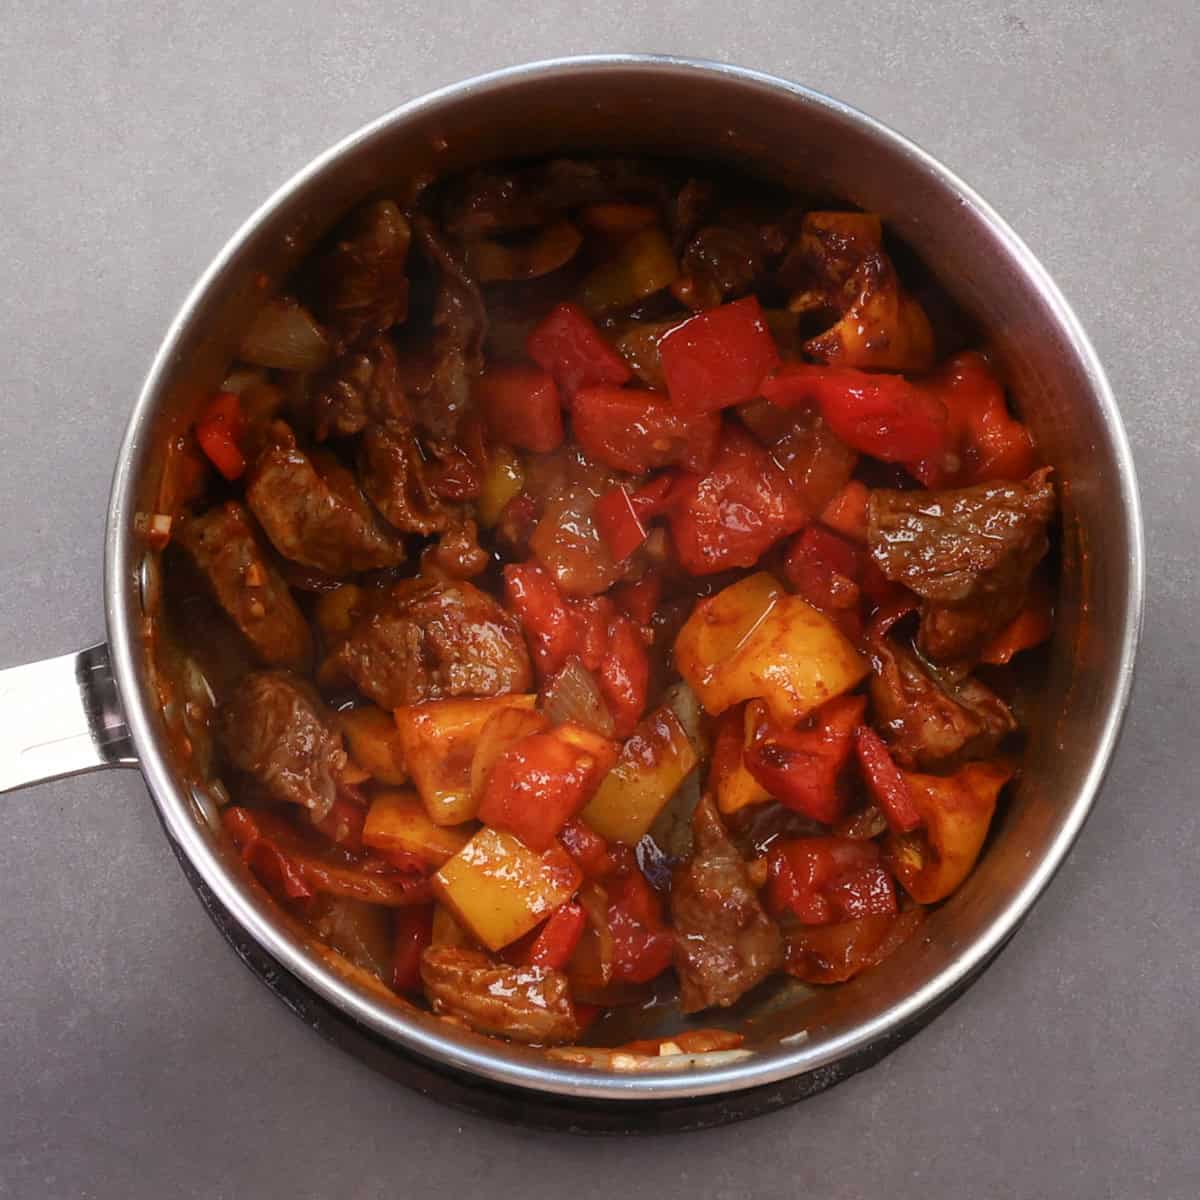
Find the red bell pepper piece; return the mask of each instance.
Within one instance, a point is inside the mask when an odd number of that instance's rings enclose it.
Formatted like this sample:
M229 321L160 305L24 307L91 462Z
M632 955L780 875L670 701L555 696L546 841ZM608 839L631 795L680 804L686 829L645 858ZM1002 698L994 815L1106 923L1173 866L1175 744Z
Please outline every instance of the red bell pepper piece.
M610 624L613 617L613 604L605 595L596 597L572 598L567 601L575 631L575 652L589 671L598 671L608 649Z
M576 648L577 632L571 611L552 577L537 564L510 564L504 568L505 593L509 608L519 617L528 639L535 662L544 678L559 671Z
M647 532L632 502L629 491L623 486L619 486L606 493L597 501L593 511L593 516L598 530L614 559L620 561L630 556L645 540Z
M862 634L862 622L860 609L861 591L858 581L864 570L864 557L858 547L828 530L812 524L791 543L784 561L784 575L801 597L835 621L853 641Z
M328 813L320 822L312 822L315 828L336 844L348 850L356 852L362 849L362 833L365 823L366 813L364 808L340 795L335 800Z
M241 854L243 860L259 881L278 901L309 900L315 893L305 879L302 869L277 845L276 838L296 835L285 819L275 814L255 811L239 806L228 806L221 813L222 825Z
M559 394L553 378L546 371L519 364L505 364L489 367L475 383L475 396L481 407L488 430L493 439L538 453L550 452L562 443L564 432Z
M525 959L528 965L560 970L564 968L570 959L583 933L587 919L584 909L578 903L567 903L556 909L541 927L534 938Z
M870 496L869 488L857 480L850 480L829 502L820 514L821 522L853 541L865 544L868 536L868 508Z
M563 736L566 725L548 733L532 734L522 739L495 762L487 782L477 816L484 824L513 833L531 849L541 852L550 848L562 827L584 806L618 755L617 746L598 735L584 733L585 741L580 744Z
M560 831L559 840L566 850L577 863L586 878L593 880L602 879L612 873L615 867L606 840L579 818L571 818Z
M874 802L883 813L892 831L896 833L909 833L920 825L921 818L902 773L895 764L885 744L876 732L868 726L862 725L855 730L855 749L865 782Z
M578 390L571 403L572 425L576 440L589 458L618 470L637 475L675 464L699 471L707 469L716 453L720 431L720 417L714 413L698 415L684 414L659 394L645 389L595 386Z
M850 447L882 461L907 464L942 455L950 442L946 406L934 395L898 375L874 374L851 368L787 363L762 384L762 396L783 407L815 405L832 431Z
M583 308L573 303L563 303L554 308L531 332L526 342L526 352L533 361L552 375L565 396L572 397L579 388L602 384L622 385L632 377L632 370L608 343Z
M861 696L842 696L829 701L818 710L811 728L790 730L768 723L758 731L750 746L745 749L743 760L750 773L781 804L825 824L833 824L843 815L844 801L838 787L838 777L849 758L854 730L862 721L867 700Z
M397 911L394 920L394 924L391 985L394 991L406 995L420 992L423 987L420 970L422 953L432 942L433 905L415 905Z
M986 360L976 352L970 351L954 356L940 370L919 385L945 404L948 415L948 439L944 454L930 454L910 470L927 487L967 486L990 481L1024 479L1036 466L1035 450L1028 428L1009 414L1002 386Z
M680 411L690 414L708 413L750 400L757 395L762 380L780 361L778 351L756 298L747 297L698 314L667 333L659 343L660 360L671 401Z
M235 393L221 392L213 397L195 428L195 435L202 450L216 468L226 479L235 480L244 473L247 463L238 442L245 436L245 419L241 410L240 399Z
M838 837L809 837L778 843L771 849L768 860L767 905L777 916L789 911L804 925L822 925L864 916L897 912L894 885L880 861L878 843Z
M752 567L775 542L800 528L806 520L804 509L787 478L768 453L746 430L731 424L724 428L716 461L706 474L683 473L671 489L668 515L674 544L682 567L693 575L709 574L735 567Z
M613 601L617 608L627 616L637 625L644 627L650 626L661 600L663 588L663 577L658 571L649 571L639 580L616 585L612 590Z
M625 616L616 616L609 624L607 634L607 647L599 668L599 687L613 718L616 737L625 738L631 734L644 712L648 696L650 671L646 645L636 626Z
M673 955L673 935L664 925L660 901L641 873L635 868L624 875L606 881L605 886L609 897L608 922L613 950L613 982L645 983L655 978L670 966Z

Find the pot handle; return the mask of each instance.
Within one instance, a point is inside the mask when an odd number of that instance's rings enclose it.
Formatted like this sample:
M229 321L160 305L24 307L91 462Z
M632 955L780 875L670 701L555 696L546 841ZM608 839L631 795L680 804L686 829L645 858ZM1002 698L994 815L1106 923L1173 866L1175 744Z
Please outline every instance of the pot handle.
M117 692L107 645L102 643L76 653L0 670L0 794L36 783L107 767L137 765L137 759Z

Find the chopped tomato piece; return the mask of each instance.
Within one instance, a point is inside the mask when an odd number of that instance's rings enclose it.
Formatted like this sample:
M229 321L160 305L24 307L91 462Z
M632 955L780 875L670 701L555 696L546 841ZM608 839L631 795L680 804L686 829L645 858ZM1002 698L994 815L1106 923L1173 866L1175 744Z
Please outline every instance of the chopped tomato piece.
M879 846L876 842L829 836L793 839L773 845L768 858L767 904L776 916L789 912L804 924L819 925L881 913L894 913L896 909L895 889L889 876L882 866Z
M620 561L630 556L645 540L647 531L632 503L629 491L623 486L618 486L608 492L598 500L593 511L593 516L599 531L614 559Z
M529 965L562 970L570 959L583 933L587 918L583 909L578 903L568 903L555 910L535 935L525 959Z
M709 574L735 567L751 567L776 541L802 527L806 514L788 480L766 450L743 428L730 424L723 430L718 455L707 474L682 473L671 493L669 520L676 550L682 567L693 575Z
M599 685L613 718L616 735L623 738L631 734L645 710L649 686L649 661L644 640L632 622L624 616L617 616L609 624L607 634L607 647L599 667Z
M855 639L863 632L860 608L861 591L858 581L863 574L864 560L858 547L826 529L812 524L790 544L784 563L784 575L801 597L835 621L848 637Z
M422 952L432 942L433 904L408 907L398 911L395 916L393 943L391 987L397 992L403 994L419 993L422 989L420 968Z
M681 411L691 414L707 413L750 400L757 395L762 380L779 362L779 354L757 299L747 297L698 314L664 335L659 345L661 363L671 401Z
M716 453L721 419L715 414L692 415L682 413L658 393L642 389L603 386L582 388L570 402L575 438L589 458L618 470L638 475L674 464L681 464L692 470L704 471Z
M650 626L661 600L663 588L663 579L661 574L656 571L650 571L639 580L620 584L613 589L612 595L616 607L638 625L644 627Z
M495 438L510 445L541 453L551 451L561 444L564 434L559 394L553 378L545 371L518 363L490 367L475 384L475 394L481 406L489 433Z
M571 611L552 577L536 563L510 564L504 568L505 593L509 606L521 621L535 661L542 676L549 676L560 670L576 647L577 634Z
M663 923L661 904L656 894L639 871L635 867L626 874L606 881L605 885L609 898L608 921L612 944L613 982L644 983L655 978L670 966L673 955L673 936Z
M1036 466L1033 443L1027 427L1009 414L1002 386L985 358L972 350L955 356L919 385L944 403L948 416L948 441L943 453L929 455L910 469L926 487L968 486L989 481L1024 479Z
M215 395L195 427L195 435L202 450L219 472L229 480L237 479L244 473L247 464L239 443L245 432L245 420L241 410L240 399L235 393L222 392Z
M785 806L826 824L832 824L843 815L844 801L838 787L838 778L850 755L854 730L861 723L866 704L864 696L838 696L818 709L811 728L790 730L769 722L764 724L744 754L745 765L750 772L775 799Z
M577 726L563 725L550 732L528 735L504 754L493 765L477 815L484 824L516 835L530 849L541 852L549 848L564 825L584 806L618 756L616 745Z
M885 462L910 463L944 453L949 441L946 406L934 395L898 375L874 374L851 368L788 363L762 384L762 395L783 407L816 406L830 429L850 447Z
M916 828L921 819L903 774L895 764L885 744L876 732L868 726L862 724L855 732L855 748L865 781L876 804L883 813L891 829L897 833L907 833Z
M572 817L562 828L559 835L560 841L566 850L577 863L587 879L601 879L612 873L614 866L606 840L583 821Z
M574 302L557 305L530 334L526 342L526 351L531 359L552 375L565 396L572 397L580 388L602 384L622 385L631 378L632 372L626 363L608 343L583 308Z
M786 970L790 975L810 983L831 984L846 981L865 969L877 965L889 956L913 934L923 921L925 909L914 908L894 915L879 914L819 927L803 927L788 934L786 941Z

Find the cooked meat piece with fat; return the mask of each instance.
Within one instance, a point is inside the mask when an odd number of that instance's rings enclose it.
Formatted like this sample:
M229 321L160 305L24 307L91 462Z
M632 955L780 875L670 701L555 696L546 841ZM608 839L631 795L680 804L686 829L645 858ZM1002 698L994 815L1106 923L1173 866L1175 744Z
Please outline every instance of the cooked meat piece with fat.
M984 640L1014 617L1024 602L1031 573L1048 548L1047 526L1055 510L1055 496L1045 467L1020 483L989 483L961 489L938 491L873 489L868 514L868 543L872 558L887 578L904 585L923 598L919 644L925 655L936 662L969 661L976 656Z
M312 387L310 405L314 436L321 442L332 436L348 436L361 432L370 422L402 429L411 424L412 417L404 390L397 355L390 341L380 335L361 349L344 354L329 370L316 377Z
M783 943L780 930L764 911L748 875L746 865L725 830L710 795L704 795L697 806L692 822L694 841L691 859L674 873L670 901L675 937L674 965L681 984L681 1010L690 1013L714 1006L728 1007L783 964Z
M361 440L358 461L359 476L366 494L387 522L401 532L427 535L445 530L450 522L451 512L433 491L428 475L428 466L412 431L373 426L366 430Z
M182 523L177 538L206 579L219 604L247 639L258 658L267 665L306 669L312 657L311 633L281 574L269 560L257 538L248 513L240 503L230 501Z
M519 624L497 601L468 582L415 578L376 593L331 660L368 697L385 709L431 700L460 697L489 697L528 690L532 683L530 660Z
M260 671L246 676L223 707L221 736L225 751L233 767L249 776L275 801L294 804L310 810L315 821L327 815L336 797L336 778L348 760L331 715L308 683L286 671Z
M314 293L322 318L344 345L384 332L408 317L409 284L406 269L411 236L410 223L393 200L381 200L360 208L347 220L344 235L317 264Z
M1006 704L985 685L970 677L945 687L926 670L913 652L885 638L874 639L868 649L873 668L870 691L874 722L886 738L894 758L904 767L926 770L989 755L1006 735L1016 729L1016 722Z
M552 968L495 963L478 951L448 946L426 948L422 957L421 974L427 996L435 1013L455 1018L481 1034L502 1036L518 1042L549 1045L573 1041L580 1031L565 974Z
M399 538L385 527L364 497L353 474L326 451L318 450L309 455L300 450L290 429L280 421L272 425L272 440L262 451L247 476L246 501L276 549L288 559L338 578L357 572L398 565L406 556Z

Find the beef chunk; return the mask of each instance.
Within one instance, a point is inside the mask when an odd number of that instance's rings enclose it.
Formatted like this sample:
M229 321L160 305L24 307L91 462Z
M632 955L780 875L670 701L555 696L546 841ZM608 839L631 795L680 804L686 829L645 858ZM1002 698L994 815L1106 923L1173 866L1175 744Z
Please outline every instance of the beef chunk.
M445 530L450 522L450 512L432 489L428 463L411 431L372 426L364 433L360 446L358 467L364 491L388 523L402 532L427 535Z
M405 581L375 596L332 659L369 699L386 708L454 697L487 697L528 690L532 682L530 661L519 624L491 597L469 583L419 578Z
M247 639L259 659L267 665L305 669L311 658L312 646L310 630L278 570L266 556L255 535L249 515L241 504L231 501L183 523L177 539L206 578L217 601Z
M335 730L333 718L307 683L285 671L261 671L246 676L223 708L222 742L231 765L252 778L271 799L308 808L316 821L327 815L336 797L336 778L347 762L341 735Z
M677 286L677 294L694 310L698 311L718 306L723 301L745 295L753 289L762 270L765 256L763 243L757 228L748 224L722 224L703 227L688 244L680 262L685 277Z
M483 350L488 328L487 314L478 285L468 274L458 256L441 237L427 218L418 217L414 225L420 246L433 267L438 283L433 319L434 368L431 391L420 399L419 422L437 438L452 438L464 413L469 406L472 382L483 370Z
M409 291L406 264L411 238L411 225L394 201L383 199L359 210L348 220L345 235L317 265L315 293L323 320L330 326L344 346L366 337L384 332L407 318Z
M280 421L272 427L272 439L260 454L247 478L246 501L277 550L288 559L338 578L356 572L398 565L404 559L404 548L396 536L384 527L363 496L353 475L327 452L318 450L310 456L299 450L291 430Z
M331 369L320 377L314 386L311 401L313 431L317 440L322 441L331 436L348 436L361 432L370 422L401 429L407 427L412 420L404 390L396 353L387 337L376 337L362 350L343 355Z
M580 1033L565 974L552 968L495 963L478 951L448 946L426 948L422 957L421 974L427 996L434 1012L458 1019L477 1032L532 1044L552 1044L574 1041Z
M986 757L1017 724L1005 703L983 684L968 676L953 686L942 684L924 669L914 652L881 637L870 647L873 670L870 692L875 721L887 739L894 757L904 768L928 769L947 766L971 758Z
M783 964L783 943L779 928L765 913L748 876L746 865L725 831L710 795L702 797L693 818L694 847L691 859L674 874L670 903L675 935L674 965L681 981L681 1010L690 1013L714 1006L728 1007Z
M1021 483L989 483L961 489L931 492L875 489L870 496L868 538L871 556L888 579L905 585L923 599L919 644L924 655L940 663L974 659L984 640L1014 617L1024 602L1032 570L1048 549L1046 529L1055 509L1055 496L1045 467Z

